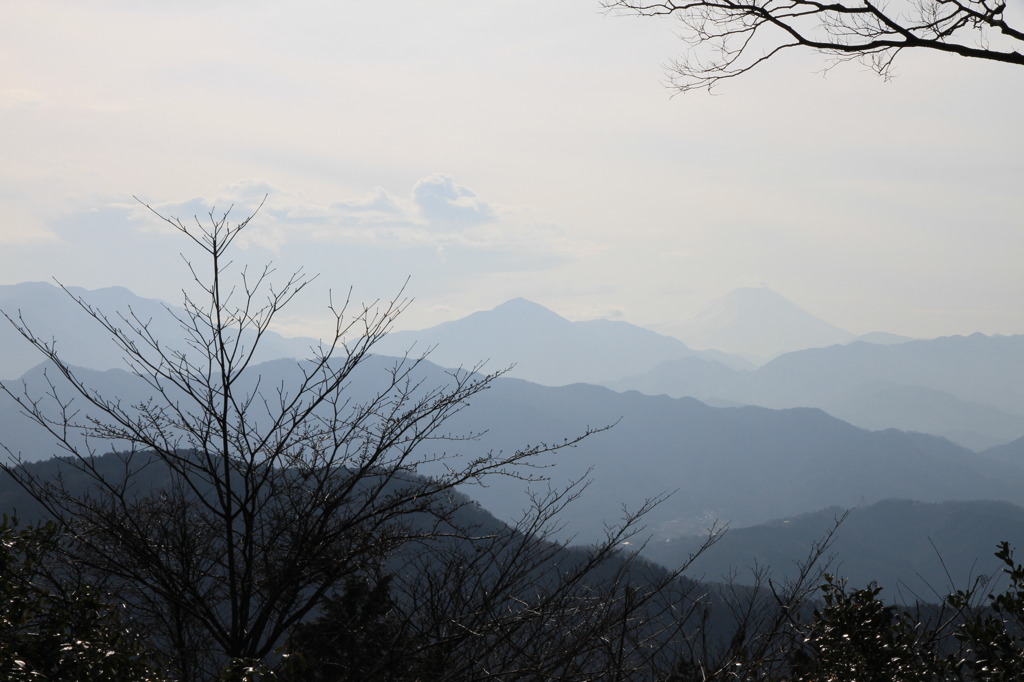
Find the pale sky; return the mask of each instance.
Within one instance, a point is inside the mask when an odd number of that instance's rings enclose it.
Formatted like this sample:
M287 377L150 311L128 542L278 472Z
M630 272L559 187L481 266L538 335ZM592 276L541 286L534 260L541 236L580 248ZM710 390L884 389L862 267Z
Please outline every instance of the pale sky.
M177 254L190 245L149 220L132 195L184 220L235 204L238 219L268 194L235 258L322 273L315 287L281 320L283 332L316 334L328 287L364 300L390 296L410 277L407 293L416 298L401 327L424 327L523 296L576 320L610 316L669 333L679 321L738 286L765 285L854 334L880 330L917 336L1024 332L1024 68L938 55L905 53L897 60L897 78L888 84L858 64L840 65L824 76L819 56L792 54L716 90L675 96L665 87L665 64L683 50L672 21L605 16L596 0L455 0L370 2L184 2L37 0L5 3L0 32L0 284L56 279L86 288L123 285L142 295L177 302L185 271Z

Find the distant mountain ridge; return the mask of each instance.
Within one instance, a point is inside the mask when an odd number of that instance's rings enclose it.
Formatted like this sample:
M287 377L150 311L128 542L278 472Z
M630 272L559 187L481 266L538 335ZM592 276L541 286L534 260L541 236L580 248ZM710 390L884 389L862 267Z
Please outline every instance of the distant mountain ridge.
M866 429L895 428L941 434L977 451L1024 435L1024 335L1006 336L975 334L881 345L862 342L786 353L753 371L732 371L722 367L711 368L690 362L669 361L645 373L604 384L616 390L638 390L652 395L691 396L702 400L723 401L777 408L817 407Z
M15 318L21 313L34 334L45 340L55 339L62 355L72 364L93 369L104 370L123 366L122 353L113 343L109 333L87 315L66 292L56 285L44 282L31 282L12 285L0 285L0 309ZM112 287L90 290L79 287L67 287L71 294L80 297L118 322L118 314L127 315L133 314L150 326L154 336L166 344L184 347L184 336L179 324L168 311L168 305L161 301L140 297L123 287ZM5 319L0 318L0 379L15 379L45 359ZM261 341L256 361L264 361L279 357L305 357L318 342L310 338L289 338L267 331ZM183 312L171 306L172 311Z
M485 361L489 370L512 367L509 375L551 385L608 380L644 371L663 361L686 357L699 357L737 368L752 367L745 359L717 351L694 351L678 340L622 321L598 320L572 322L538 304L518 297L494 308L423 330L394 332L383 338L376 351L399 356L414 347L419 353L433 347L432 361L446 367L471 367ZM61 288L45 282L0 286L0 308L15 317L20 309L38 337L59 339L61 351L72 364L102 370L123 366L120 353L104 330L89 318ZM92 290L69 286L71 292L111 315L132 311L141 319L149 321L157 338L172 344L183 335L164 302L140 297L121 287ZM0 378L14 379L42 361L40 354L7 323L0 324L0 346L6 350L0 358ZM259 362L280 357L305 357L317 342L310 338L288 338L268 331L262 339Z
M858 342L786 353L757 368L742 358L715 350L695 351L680 340L620 321L600 320L572 322L536 303L518 297L491 309L423 330L390 333L377 345L376 352L395 355L432 350L430 360L445 367L473 367L485 360L488 371L512 367L507 375L544 384L599 383L617 390L694 397L720 406L750 404L774 408L817 407L858 426L871 429L897 428L941 435L977 451L1024 436L1024 338L979 335L915 341L878 332L864 336L886 344ZM57 287L42 282L0 287L0 307L14 315L20 309L39 337L58 339L59 349L71 363L99 370L123 366L120 353L105 331ZM133 311L165 343L183 345L182 331L162 302L138 297L124 288L95 290L70 289L108 313ZM44 358L9 325L0 323L0 377L14 379ZM315 339L291 339L269 332L264 336L256 361L307 356ZM734 291L747 308L786 310L798 317L808 317L798 307L766 288Z
M490 430L480 441L490 448L503 448L528 424L531 437L549 441L580 429L579 424L617 424L610 431L597 435L558 460L558 478L584 476L593 466L593 484L576 508L586 512L579 521L594 532L595 522L621 501L630 504L671 491L676 493L649 518L651 529L666 537L682 534L681 527L697 533L715 519L746 525L836 504L854 507L894 496L935 502L950 499L999 499L1024 504L1024 469L984 458L941 438L892 430L872 432L859 429L815 409L773 410L755 407L713 408L697 401L631 393L619 394L583 384L552 388L506 379L478 399L465 414L466 424L486 424ZM494 480L478 499L500 516L509 512L509 482Z
M712 348L763 361L787 352L808 348L848 343L856 339L855 335L809 313L791 301L767 287L748 287L735 290L714 302L702 311L675 326L676 334L694 348Z
M488 369L512 367L508 375L547 385L563 385L582 382L590 383L617 378L648 369L664 361L687 357L697 357L738 367L750 367L747 361L716 351L694 351L678 340L622 321L597 320L572 322L536 303L517 297L487 311L482 311L423 330L394 332L383 339L375 349L380 353L398 355L414 346L421 351L432 347L431 362L448 367L470 367L486 359Z

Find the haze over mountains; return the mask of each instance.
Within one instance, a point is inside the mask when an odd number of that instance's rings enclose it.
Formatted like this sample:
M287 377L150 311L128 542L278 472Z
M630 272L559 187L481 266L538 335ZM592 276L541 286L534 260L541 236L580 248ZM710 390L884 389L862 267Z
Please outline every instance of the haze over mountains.
M390 334L375 349L384 356L434 349L423 368L426 385L445 381L444 367L472 367L485 359L489 370L516 365L450 423L455 432L483 432L479 439L456 447L467 455L486 450L507 450L540 441L556 442L592 427L615 425L536 469L556 487L581 478L591 479L589 490L564 513L565 534L585 543L599 536L605 524L648 499L672 494L646 518L660 551L687 546L685 540L661 545L664 540L699 534L717 520L750 530L734 535L756 549L736 549L713 570L741 556L766 555L765 542L779 534L771 520L817 514L814 524L784 524L793 528L817 527L836 507L865 509L891 498L917 499L915 532L954 538L969 532L956 518L1001 519L998 528L1018 528L1024 489L1024 337L980 335L913 341L876 333L861 341L807 314L769 290L745 290L714 306L720 315L702 315L704 339L715 339L712 319L722 320L719 339L758 331L777 348L838 339L842 345L794 350L757 367L744 358L717 350L696 350L685 342L625 323L603 320L572 322L523 298L430 329ZM19 308L40 337L59 339L57 346L93 387L129 402L146 398L146 387L118 368L122 361L103 330L52 285L33 283L0 288L0 307L13 315ZM106 311L130 311L161 339L180 343L181 333L161 303L115 288L96 291L72 290ZM0 376L17 391L19 377L39 394L44 381L39 355L7 325L0 325ZM0 440L30 461L61 454L40 431L31 427L8 397L0 394ZM270 385L289 381L297 367L291 358L306 355L315 341L267 335L258 367ZM497 479L466 492L501 519L516 519L528 502L521 481ZM349 389L353 398L370 394L393 360L379 356L367 363ZM881 521L857 537L890 537L883 559L893 571L911 570L894 562L892 534ZM778 546L804 546L808 531ZM1004 506L976 507L980 500L1000 500ZM747 305L760 299L775 315ZM954 499L967 507L935 506ZM787 331L776 324L785 318L793 328ZM842 552L863 552L855 543Z
M416 342L420 348L436 346L431 359L444 366L471 366L482 358L490 358L492 369L516 363L509 375L548 385L560 385L575 382L598 383L619 391L636 390L653 395L690 396L716 405L749 404L771 407L817 407L851 423L869 429L897 428L941 435L971 449L984 449L1024 435L1024 336L982 336L913 340L877 331L859 338L815 317L767 288L738 289L695 318L692 327L697 339L738 340L730 347L752 358L751 349L795 349L757 368L735 355L698 349L623 322L603 321L571 322L536 304L521 299L422 331L397 333L383 340L382 352L399 353ZM646 365L648 369L628 375L628 369ZM739 339L753 339L740 348ZM817 343L832 344L815 349Z
M101 370L123 367L122 353L111 342L109 333L93 320L60 287L44 282L30 282L13 285L0 285L0 309L15 319L20 314L38 337L45 340L57 339L59 353L71 364ZM141 298L122 286L92 290L69 286L68 291L106 314L123 328L117 314L135 317L149 326L155 337L170 345L184 347L182 328L168 312L167 304L158 300ZM15 328L4 319L0 318L0 379L14 379L42 362L39 352L22 338ZM261 341L257 357L260 361L283 357L299 357L307 355L315 340L306 338L287 338L273 332L267 332Z
M841 329L811 314L767 287L748 287L735 290L714 302L701 312L679 324L676 333L694 348L711 348L748 357L760 364L771 358L791 351L851 342L856 338L854 334Z
M650 369L661 362L691 358L720 363L732 369L751 369L785 352L847 343L860 339L883 344L904 342L909 338L877 331L860 338L812 315L769 288L741 288L711 304L708 308L676 326L684 332L680 339L664 335L625 322L605 320L570 321L536 303L518 297L489 310L479 312L423 330L396 332L382 342L382 352L401 353L414 341L425 347L436 347L431 359L444 366L471 365L486 358L500 366L516 364L511 375L548 385L561 385L580 381L594 383L632 375L631 367Z
M679 340L621 321L597 320L572 322L533 302L518 297L491 310L477 312L459 320L444 323L425 330L396 332L385 337L377 348L380 353L400 355L414 345L420 351L433 347L430 360L442 366L471 366L485 359L489 369L511 367L510 376L548 385L561 385L580 382L593 383L617 378L650 368L654 364L683 357L697 357L740 368L751 367L750 363L738 357L715 351L695 351Z
M616 380L648 370L663 362L689 357L720 363L732 369L751 369L781 352L846 342L857 338L804 311L769 288L742 288L712 304L707 310L682 324L694 333L682 341L622 321L594 320L572 322L540 305L521 298L425 330L393 332L380 343L379 352L401 355L415 344L419 352L433 346L432 359L442 366L473 366L486 359L492 368L516 365L510 375L549 385ZM40 281L13 285L0 285L0 308L15 316L21 310L40 337L57 337L73 363L100 370L120 366L120 358L102 331L58 286ZM182 335L175 322L165 314L165 302L139 297L121 286L95 290L69 287L69 291L104 311L134 312L139 319L150 321L160 338L177 339ZM0 377L13 379L37 363L38 358L9 325L0 325L0 342L7 351L0 360ZM262 343L261 359L305 354L315 339L287 338L270 332ZM706 341L717 338L757 360L753 363ZM874 343L900 342L905 338L878 332L861 337Z
M716 366L700 365L687 360L670 361L639 375L605 383L616 390L637 390L647 393L694 397L715 403L755 404L774 408L813 406L866 429L896 428L938 434L973 449L982 449L1010 441L1024 430L1024 336L988 336L976 334L966 337L946 337L887 345L870 344L860 341L848 345L798 351L781 356L753 371L732 371Z
M692 399L618 392L585 383L553 388L515 379L500 379L447 424L455 434L484 432L471 443L438 443L446 453L472 455L492 450L507 452L531 443L563 441L592 427L615 426L572 449L535 462L538 467L522 473L544 475L555 488L584 477L592 480L588 492L562 515L568 533L588 542L601 534L604 525L617 519L623 506L635 510L647 499L673 493L647 517L652 530L662 537L700 532L716 520L742 526L831 506L858 506L897 496L926 501L996 499L1024 505L1024 467L979 455L937 437L891 430L874 432L859 429L815 409L715 408ZM0 396L0 428L5 445L31 461L63 454L36 426L26 421L7 395ZM501 519L517 518L527 503L521 480L492 478L485 487L466 491ZM82 369L79 376L102 394L116 396L126 403L138 403L148 396L148 386L123 370L94 371ZM388 378L392 359L377 355L358 370L347 389L354 402L369 399ZM258 366L264 386L289 385L298 370L294 360L278 360ZM22 377L30 392L40 396L48 390L42 366ZM421 373L425 386L441 385L449 378L441 368L426 364ZM53 372L48 373L60 393L71 393ZM18 392L20 382L8 382Z
M472 367L484 360L487 371L511 367L507 375L553 386L579 382L601 384L619 391L636 390L653 395L694 397L713 405L758 405L771 408L818 407L843 420L868 429L896 428L940 435L976 451L1012 441L1024 434L1024 336L972 336L909 341L879 333L866 336L885 343L852 342L789 352L757 367L741 357L716 350L696 350L680 340L620 321L599 320L572 322L526 299L514 299L497 307L419 331L400 331L386 336L376 348L377 352L398 356L431 350L431 361L443 367ZM41 338L58 338L60 349L73 364L102 370L123 365L106 332L56 287L42 282L0 287L0 308L14 313L20 309ZM744 331L752 337L778 341L783 330L789 345L806 345L825 338L850 340L852 336L807 313L768 288L741 289L715 303L701 316L706 339L712 337L711 319L723 320L722 338ZM104 310L131 311L163 340L182 339L181 330L160 302L141 298L121 287L92 291L71 289ZM8 324L0 325L0 377L15 379L42 359ZM289 339L270 332L262 340L257 361L308 355L316 340L304 338Z

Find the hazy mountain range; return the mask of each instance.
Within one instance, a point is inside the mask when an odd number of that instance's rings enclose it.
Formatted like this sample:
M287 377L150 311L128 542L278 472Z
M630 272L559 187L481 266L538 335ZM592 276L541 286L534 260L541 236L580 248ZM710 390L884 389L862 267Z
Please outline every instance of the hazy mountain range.
M681 341L627 323L606 321L571 322L534 303L518 298L495 308L425 330L391 334L375 350L397 354L435 348L423 369L426 386L445 381L444 367L471 367L485 359L489 370L516 364L449 424L457 432L483 432L477 441L450 445L468 456L486 450L506 450L537 442L559 442L590 427L615 426L544 462L530 473L546 475L556 487L584 477L591 481L588 491L563 514L564 536L590 542L625 509L637 509L645 500L670 494L646 519L662 561L688 546L686 538L665 544L666 539L697 535L717 521L731 523L733 539L721 545L722 563L706 565L710 573L750 555L792 563L782 547L805 547L809 536L840 508L874 509L883 499L902 498L927 503L907 513L906 537L964 537L964 556L982 549L966 542L972 523L1003 529L991 510L1003 510L1011 528L1016 506L948 507L940 502L989 500L1024 505L1024 337L972 336L913 341L880 333L829 347L791 351L759 367L740 357L715 350L696 350ZM147 398L146 386L118 368L122 361L107 334L53 285L33 283L0 288L0 307L14 315L19 308L39 337L58 339L58 349L92 387L127 403ZM160 340L180 341L182 334L162 303L140 298L122 288L71 291L106 311L119 310L145 323ZM38 395L45 382L38 354L7 325L0 325L0 375L16 390L22 381ZM62 454L45 434L25 420L9 398L0 395L0 441L32 461ZM315 341L268 334L259 357L270 361L258 367L270 386L289 381L297 369L292 357L306 355ZM529 501L520 480L497 479L465 491L501 519L517 519ZM925 570L896 561L897 527L880 523L853 531L852 535L888 548L879 560L897 572ZM366 363L348 388L354 398L370 394L393 361L381 355ZM787 343L800 344L837 334L833 328L809 322L804 337L794 331ZM741 315L742 305L722 328L757 330L758 315ZM747 289L732 300L778 302L777 294ZM803 324L796 306L779 304L797 328ZM804 528L805 532L777 542L774 555L770 537ZM787 519L759 530L739 531L775 519ZM870 556L854 543L842 553ZM973 520L956 527L957 516Z
M717 405L753 404L768 407L818 407L848 422L870 429L896 428L940 435L977 451L1024 435L1024 336L972 336L919 340L878 332L855 337L811 315L767 288L739 289L698 317L703 340L715 338L714 329L720 329L722 339L735 335L763 340L776 348L799 348L755 368L738 356L717 351L696 351L681 342L623 322L597 321L571 322L534 303L520 299L430 329L397 333L385 339L379 349L396 354L415 344L420 348L436 347L431 359L444 366L468 366L487 358L491 367L514 366L509 375L552 386L575 382L598 383L619 391L636 390L653 395L690 396ZM645 366L642 370L629 375L629 368ZM823 348L812 347L818 342L834 344Z
M715 519L743 526L832 506L853 507L895 497L928 501L994 499L1024 504L1024 469L1016 462L979 455L941 438L893 430L869 431L855 427L814 409L715 408L692 399L614 392L583 384L554 388L506 379L478 398L463 416L467 424L486 425L490 430L480 442L490 448L506 448L525 433L532 439L553 440L578 432L583 426L616 423L613 429L594 436L574 450L560 455L551 475L556 482L591 473L592 488L569 514L570 527L593 532L621 502L635 508L644 499L668 492L673 495L650 516L650 524L660 537L703 531ZM517 485L497 480L475 496L500 517L515 513Z
M811 314L767 287L749 287L735 290L692 317L685 320L675 327L676 334L690 345L697 348L711 348L748 357L759 364L780 354L809 347L821 347L852 342L856 336Z
M46 282L31 282L13 285L0 285L0 309L15 319L21 314L27 324L39 338L46 340L56 339L59 351L66 361L77 366L101 370L123 367L122 354L111 341L110 335L59 287ZM141 298L122 286L91 290L69 286L68 291L108 315L123 328L119 314L147 323L156 338L179 348L184 348L184 335L179 325L167 310L183 312L158 300ZM4 318L0 319L0 379L15 379L42 362L43 358ZM307 338L289 338L267 331L260 343L257 359L263 361L281 357L306 356L316 340Z
M666 362L639 375L605 383L616 390L637 390L651 394L694 397L716 403L755 404L770 407L815 406L864 428L898 428L938 434L977 450L1012 440L1024 433L1024 336L988 336L976 334L883 345L862 342L787 353L752 371L735 371L718 364L699 363L686 359Z
M621 321L597 320L572 322L537 304L518 297L488 311L483 311L424 330L395 332L383 339L376 349L383 354L399 355L414 345L418 349L432 348L431 361L443 366L471 366L486 360L488 369L511 367L510 376L548 385L562 385L581 382L592 383L615 379L648 369L662 362L692 357L721 363L725 366L740 369L753 368L751 363L739 357L716 351L695 351L679 340Z
M606 522L616 520L622 506L637 509L646 499L672 493L647 519L653 531L663 537L699 532L716 520L743 526L835 505L849 507L897 496L925 501L996 499L1024 504L1024 467L976 454L941 438L892 430L871 432L850 425L815 409L715 408L693 399L616 392L584 383L552 388L516 379L500 379L447 424L456 434L485 431L475 442L438 444L446 453L470 456L488 450L505 451L539 442L560 442L589 428L615 424L576 447L536 461L537 468L524 473L543 474L556 488L581 477L593 481L587 493L563 515L567 532L585 540L598 535ZM9 397L0 398L0 432L6 445L30 460L62 454L40 430L23 418ZM517 519L527 502L522 483L515 479L493 479L484 487L465 490L501 519ZM121 369L99 372L83 369L78 373L88 385L127 404L147 398L147 386ZM354 401L367 398L389 377L387 371L394 360L378 355L360 367L347 390ZM298 370L295 361L279 360L256 367L267 386L289 385ZM22 377L30 392L40 396L47 391L41 366ZM424 386L445 383L447 373L433 365L423 365ZM69 394L53 372L48 373L60 393Z

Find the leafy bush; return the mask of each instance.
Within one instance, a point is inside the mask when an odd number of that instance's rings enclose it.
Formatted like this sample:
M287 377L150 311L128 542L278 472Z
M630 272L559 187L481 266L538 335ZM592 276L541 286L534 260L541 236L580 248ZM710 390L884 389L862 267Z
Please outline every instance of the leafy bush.
M88 586L51 573L57 562L61 535L53 521L34 527L19 527L16 520L4 515L0 521L0 678L14 682L24 680L87 680L99 682L131 682L156 681L162 679L154 670L152 659L142 646L140 638L123 623L119 607L106 602L99 593Z

